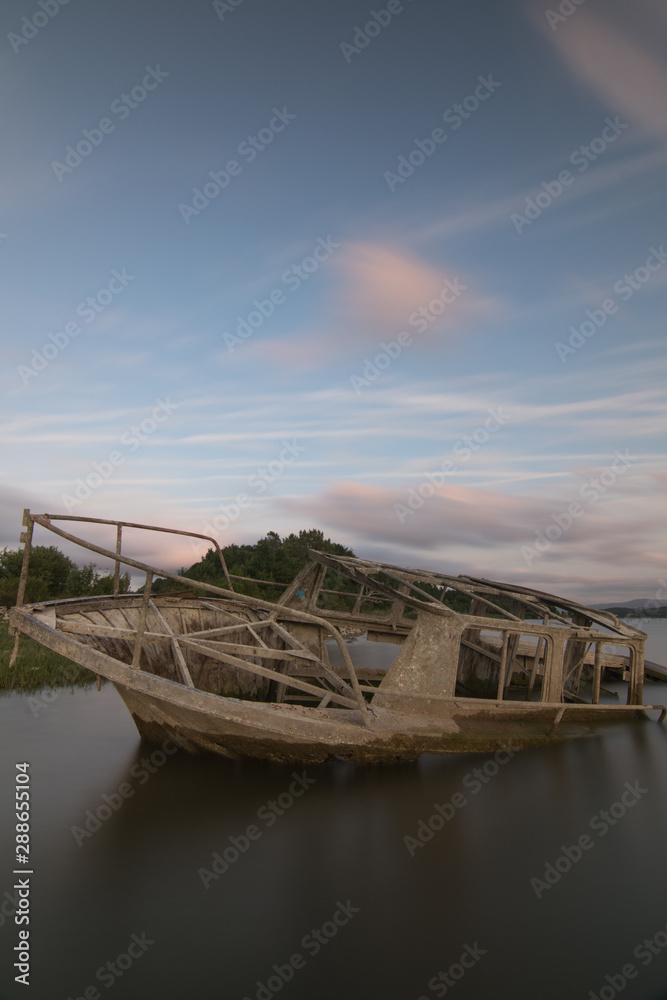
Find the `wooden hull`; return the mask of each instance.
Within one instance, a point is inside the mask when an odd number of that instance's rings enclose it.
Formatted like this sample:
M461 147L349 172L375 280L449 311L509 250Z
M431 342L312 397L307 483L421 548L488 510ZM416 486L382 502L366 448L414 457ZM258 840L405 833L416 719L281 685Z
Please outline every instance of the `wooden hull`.
M188 750L309 764L338 756L361 762L412 760L425 753L493 752L595 734L601 726L647 717L643 697L645 635L608 613L517 585L400 567L308 549L308 560L289 586L231 576L215 539L169 528L69 515L34 515L24 510L24 552L16 606L10 614L10 630L17 636L10 666L15 662L21 632L115 684L143 738L157 742L174 739ZM23 605L35 525L114 562L114 596ZM216 551L226 586L197 581L122 554L122 531L129 528L204 539ZM374 672L356 667L341 634L345 631L401 646L389 669ZM116 527L115 552L56 527L54 520ZM627 685L627 704L601 704L606 669ZM120 565L146 573L143 593L120 595ZM282 591L275 602L234 591L235 582ZM152 589L155 576L186 590L156 595ZM341 665L331 664L330 651L336 650ZM659 705L661 722L667 709Z
M139 668L132 666L133 640L119 637L124 630L117 623L132 624L138 613L141 597L122 597L63 602L13 609L10 620L13 628L112 682L128 708L142 738L158 744L170 738L190 752L213 752L228 757L247 757L294 763L319 763L337 756L360 763L384 763L413 760L425 753L491 752L543 744L597 733L600 726L646 717L645 706L572 705L544 702L529 703L402 692L397 694L381 686L369 705L369 716L365 721L361 711L348 707L319 707L263 701L258 687L242 698L189 687L176 677L177 660L171 643L146 640L146 654ZM157 599L156 612L175 629L180 615L181 639L189 634L185 625L202 625L202 611L214 617L205 623L213 627L229 613L222 606L213 612L193 599L175 610L173 602ZM190 649L187 666L192 675L219 686L206 657ZM82 620L93 626L89 634L82 633ZM227 670L223 683L229 683L231 675Z

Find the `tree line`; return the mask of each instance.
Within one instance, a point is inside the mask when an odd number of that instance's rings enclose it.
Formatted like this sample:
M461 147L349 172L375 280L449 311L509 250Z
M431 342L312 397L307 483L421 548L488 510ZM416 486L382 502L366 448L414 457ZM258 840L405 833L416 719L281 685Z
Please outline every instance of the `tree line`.
M233 580L233 590L250 596L275 601L308 561L308 548L334 555L355 557L353 550L328 538L318 529L308 529L282 537L273 530L253 544L230 544L221 550L231 577L246 578ZM92 562L80 568L55 546L34 546L31 551L25 601L30 603L65 598L113 594L113 573L103 574ZM192 581L195 593L197 581L228 589L228 584L217 551L210 549L188 568L181 568L178 573ZM341 573L328 569L324 583L324 591L337 591L339 594L322 594L323 604L331 610L353 610L359 585ZM5 548L0 554L0 605L15 605L23 556L22 551ZM450 589L444 597L444 603L458 612L467 613L470 603L469 596ZM391 598L383 599L363 600L360 611L385 615L391 609ZM153 581L152 592L156 594L183 591L183 585L159 576ZM424 582L421 587L432 600L443 600L441 589ZM130 593L131 576L126 572L120 578L120 594ZM378 571L370 576L393 587L397 582ZM407 617L415 617L416 613L410 610Z
M113 594L113 574L102 574L92 562L80 568L55 546L35 546L31 549L25 599L26 603L32 603L63 598ZM16 602L23 557L22 551L5 548L0 554L0 605L13 606ZM130 575L126 573L120 577L120 593L128 593L130 585Z

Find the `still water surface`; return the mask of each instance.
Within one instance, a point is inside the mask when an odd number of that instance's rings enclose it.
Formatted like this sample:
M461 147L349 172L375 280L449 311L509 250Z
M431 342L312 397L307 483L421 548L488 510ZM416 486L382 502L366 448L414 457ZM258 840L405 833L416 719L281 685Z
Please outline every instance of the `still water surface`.
M420 998L560 1000L622 997L631 1000L667 998L667 725L627 724L590 739L494 759L492 755L424 757L417 764L365 769L340 762L308 769L159 752L140 742L132 721L112 686L100 691L64 692L35 716L26 695L0 699L0 898L0 997L45 1000L108 997L112 1000L244 1000L340 1000L416 1000ZM30 938L33 957L30 988L14 983L12 950L18 938L11 910L14 764L30 761L34 810ZM667 664L667 622L641 622L651 636L648 657ZM646 701L667 704L667 685L647 684ZM87 837L85 817L98 811L105 820Z

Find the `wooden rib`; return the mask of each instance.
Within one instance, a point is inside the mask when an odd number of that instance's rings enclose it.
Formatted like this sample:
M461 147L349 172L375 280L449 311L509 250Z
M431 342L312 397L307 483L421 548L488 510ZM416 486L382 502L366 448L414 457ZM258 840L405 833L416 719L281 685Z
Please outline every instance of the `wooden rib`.
M325 677L334 688L348 696L353 697L354 693L352 689L341 676L336 673L308 650L286 650L272 649L266 646L259 648L243 644L225 643L216 642L214 648L230 653L243 654L283 661L312 662L318 667L317 671L306 668L297 676ZM291 672L281 672L281 677L292 676Z
M298 649L304 651L308 651L306 646L275 620L269 620L265 623L272 626L275 630L289 645L293 649Z
M245 626L248 624L248 620L244 619L225 608L218 606L206 601L201 601L202 606L203 606L218 613L223 613L229 617L238 621Z
M599 704L600 697L601 675L602 642L596 643L594 666L594 670L591 696L593 704Z
M254 656L280 660L288 660L297 659L315 663L319 666L321 661L312 653L295 650L287 650L273 649L266 646L257 647L241 643L216 642L214 648L227 652L239 654L250 654ZM200 637L198 641L209 642L206 638ZM188 639L192 638L192 634L185 634Z
M526 701L530 702L531 700L538 671L540 654L540 649L543 645L543 653L545 668L546 672L547 646L547 640L545 636L544 638L538 638L533 664L526 696Z
M171 646L183 680L186 686L190 688L195 687L184 656L179 644L179 642L169 624L163 615L151 599L148 604L160 622L163 627L171 637Z
M499 663L500 663L502 658L501 655L491 650L489 650L472 642L471 640L462 638L461 641L461 645L464 645L478 652Z
M319 665L321 661L311 652L304 647L291 650L281 650L269 648L259 637L255 636L261 644L259 648L240 643L217 642L215 647L231 652L243 653L252 650L253 655L285 660L299 660L313 662ZM62 620L60 624L61 630L73 633L120 639L134 639L136 634L134 629L124 629L111 625L87 624ZM173 632L157 607L151 601L150 606L167 632L159 633L147 630L144 633L144 640L154 642L178 642L182 636ZM189 638L197 638L206 641L211 634L206 631L194 633L182 633ZM238 631L237 626L232 626L231 631ZM324 672L326 667L322 665Z
M384 569L379 571L384 575L407 587L411 590L416 592L424 602L431 604L436 603L436 598L429 594L414 583L411 578L404 578L401 574ZM457 613L443 604L444 611L452 613L452 615ZM420 582L429 583L432 581L424 579ZM374 584L378 581L373 581L369 575L370 582ZM374 588L376 592L382 592ZM413 579L415 575L411 575Z
M269 648L265 642L261 638L250 624L248 624L247 629L259 644L263 647L268 649Z
M217 627L210 629L203 629L198 631L183 633L191 637L213 637L227 633L238 632L249 626L249 622L243 622L242 624ZM272 624L268 619L266 622L253 623L253 629Z
M497 694L497 700L501 700L504 694L505 682L507 671L507 663L510 634L507 631L504 635L503 640L500 661Z
M320 698L326 693L326 689L309 684L273 670L257 665L220 651L217 647L213 648L198 641L192 641L189 636L180 640L203 654L210 657L259 675L316 696ZM358 708L356 702L331 691L331 699L350 708Z
M91 623L87 625L77 622L73 622L67 619L61 619L58 623L60 631L111 638L126 639L133 640L136 636L136 628L124 629L113 626L104 626ZM143 635L145 639L152 642L161 641L169 641L170 636L146 630Z
M151 589L153 577L153 572L149 570L146 575L139 616L139 620L137 625L133 657L130 665L132 669L141 669L140 664L140 660L144 637L149 606Z
M298 640L293 636L277 622L272 622L274 628L282 638L290 644L295 651L298 647L305 652L310 654L320 667L324 675L334 687L345 692L353 698L355 693L352 686L346 683L344 679L323 661L316 657Z

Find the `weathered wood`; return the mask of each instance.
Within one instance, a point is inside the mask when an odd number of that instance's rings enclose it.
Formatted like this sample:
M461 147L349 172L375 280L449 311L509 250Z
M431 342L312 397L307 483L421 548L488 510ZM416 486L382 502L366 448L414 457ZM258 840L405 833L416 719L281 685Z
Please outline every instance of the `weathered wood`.
M12 670L15 665L19 650L20 634L18 631L14 636L14 641L12 651L9 662L8 667L9 670Z
M206 655L239 668L279 682L311 694L321 697L325 689L309 684L304 681L281 674L273 670L246 661L220 650L217 646L213 648L210 644L206 644L201 640L194 641L185 636L181 641ZM357 707L354 700L346 698L331 692L331 699L348 707Z
M152 600L149 600L149 606L167 632L171 637L171 644L173 653L184 683L189 687L194 688L194 684L180 646L179 641L173 632L164 616L156 606Z
M147 616L149 608L152 580L153 574L149 569L146 574L143 598L139 616L139 620L136 631L135 644L131 667L134 669L140 669L140 660L143 643L143 638L146 626Z
M499 672L497 690L497 698L501 699L504 694L507 671L508 653L509 640L510 636L509 633L505 633L502 645L502 651L499 660ZM462 638L462 645L465 641Z
M540 655L540 646L543 650L544 664L546 670L547 642L546 636L542 639L538 639L529 680L526 696L526 701L531 702L536 679L538 674Z
M563 718L565 711L565 706L560 706L557 711L552 725L548 732L549 738L555 734L556 730Z
M24 602L25 593L27 582L32 543L34 524L33 520L28 509L24 509L23 516L23 524L26 528L25 532L21 533L20 540L24 545L23 555L17 594L16 607L21 606Z
M117 683L144 736L177 733L187 744L237 757L238 753L263 756L263 742L271 759L325 759L342 748L365 759L409 758L424 752L459 752L525 745L592 732L597 724L641 717L650 706L641 706L645 635L611 615L538 591L465 576L458 577L310 551L310 563L276 603L234 592L228 573L229 589L196 581L131 559L120 552L124 522L65 516L63 520L116 524L116 552L110 552L56 527L49 516L25 512L24 523L37 525L114 561L114 596L60 601L13 609L9 619L15 637L24 632ZM400 643L399 653L387 671L356 670L340 630L348 625L348 636L368 629L369 638ZM604 668L621 669L628 680L628 705L610 706L599 703ZM120 564L145 572L144 595L119 594ZM317 595L333 592L352 599L353 613L317 608ZM187 589L183 594L151 596L152 579L159 574ZM448 589L465 594L472 601L466 615L444 605ZM322 586L328 569L355 583L348 591L330 591ZM591 703L585 702L578 692L587 666L592 665ZM508 699L509 685L526 677L526 701ZM331 667L325 640L333 638L344 663ZM390 613L373 615L371 601L390 601ZM604 650L616 644L629 648L624 657ZM531 700L540 677L539 701ZM313 699L318 708L295 704Z
M601 673L602 643L598 642L595 647L594 671L593 676L591 700L593 704L598 704L600 699Z
M117 596L119 592L120 578L120 559L115 560L113 592L114 596ZM122 546L122 524L117 524L116 545L116 554L120 557Z

